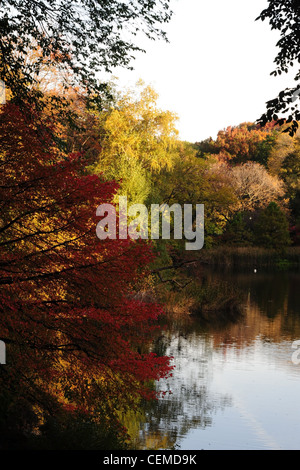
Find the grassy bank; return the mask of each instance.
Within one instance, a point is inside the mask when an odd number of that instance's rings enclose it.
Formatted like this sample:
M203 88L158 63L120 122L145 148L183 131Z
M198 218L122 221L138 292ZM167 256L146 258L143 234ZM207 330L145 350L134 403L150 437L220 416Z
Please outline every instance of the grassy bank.
M257 247L231 247L222 246L209 249L203 249L199 254L199 262L211 265L215 265L231 267L239 266L240 267L247 267L249 266L286 268L295 267L300 267L300 247L289 247L282 250L274 250Z
M199 268L198 262L187 267L183 267L179 269L169 270L164 276L164 280L156 284L153 293L153 297L157 299L162 304L167 317L175 321L185 316L197 317L202 320L212 322L223 319L232 321L240 317L242 313L242 293L237 290L235 286L225 280L215 279L205 276ZM170 282L165 282L167 278Z
M234 285L219 278L214 278L214 274L207 276L205 266L214 268L229 269L263 268L267 270L277 270L300 269L300 247L290 247L283 250L274 250L257 247L238 247L220 246L209 249L204 249L196 253L184 252L173 259L174 264L168 259L164 264L170 267L164 270L163 265L155 268L156 275L151 296L162 304L167 315L173 322L177 318L189 316L196 317L207 322L222 321L235 321L242 315L243 295Z

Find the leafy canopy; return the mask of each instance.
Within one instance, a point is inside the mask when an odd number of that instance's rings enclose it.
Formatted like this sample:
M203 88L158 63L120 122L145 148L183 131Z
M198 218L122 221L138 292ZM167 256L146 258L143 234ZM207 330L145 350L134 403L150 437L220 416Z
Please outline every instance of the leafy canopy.
M257 20L263 20L268 19L272 29L280 31L280 38L277 44L279 51L275 59L276 69L270 74L276 76L288 72L289 68L300 62L299 52L300 44L300 5L298 0L268 0L269 6L262 11ZM284 131L290 133L291 137L294 135L298 127L297 121L300 120L300 113L296 105L299 99L300 91L300 70L298 70L295 79L295 85L280 92L278 97L267 102L267 110L261 117L259 121L262 124L278 119L278 113L288 114L286 121L291 125ZM283 117L280 122L281 125L285 120Z
M96 423L115 414L115 410L128 406L132 408L140 397L154 395L147 382L167 375L169 370L167 358L157 356L149 351L161 308L156 304L143 302L134 295L140 286L147 284L150 275L149 264L155 258L150 244L129 240L98 240L94 231L97 223L96 208L100 203L111 202L117 188L115 182L105 182L96 175L85 175L85 159L78 153L65 156L54 146L47 120L31 112L22 113L14 103L9 102L1 109L0 116L1 227L0 232L1 260L0 265L0 338L7 345L8 367L0 367L0 442L9 430L14 434L19 430L31 435L53 416L79 412ZM17 418L9 424L6 418L12 413ZM17 411L20 407L23 411L20 417Z
M134 52L142 50L132 39L140 33L152 39L167 37L159 25L170 20L169 0L130 0L126 2L115 0L0 0L0 76L15 95L24 98L32 87L37 84L37 78L42 66L55 64L71 81L71 85L80 84L91 94L103 91L103 86L99 85L96 78L99 71L110 71L116 66L128 67ZM32 62L27 61L28 51L35 47L39 48L41 52L39 59Z
M124 194L133 202L144 203L150 195L152 190L151 183L154 174L158 174L164 169L171 169L177 156L178 150L178 132L175 125L177 117L173 112L160 110L157 104L158 96L151 86L145 86L141 80L134 91L129 89L118 97L114 106L110 110L105 110L98 114L101 146L101 150L92 171L98 174L103 172L106 178L117 180L120 184L120 191Z

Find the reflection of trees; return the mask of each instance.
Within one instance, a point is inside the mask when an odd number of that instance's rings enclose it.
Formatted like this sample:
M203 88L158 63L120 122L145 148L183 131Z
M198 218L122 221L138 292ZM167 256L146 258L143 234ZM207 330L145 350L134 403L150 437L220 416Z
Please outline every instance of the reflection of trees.
M231 405L231 398L227 395L213 395L210 389L210 383L212 379L212 342L209 336L193 333L189 335L172 335L171 337L166 334L167 354L176 357L176 366L173 377L158 383L158 390L163 391L169 389L171 393L156 401L148 404L146 408L147 425L143 427L140 436L140 448L147 448L154 444L163 446L155 448L171 448L193 428L205 428L212 425L213 416L217 409L221 409Z
M224 352L234 346L237 351L245 346L253 343L257 337L266 338L277 343L281 342L283 336L287 341L292 341L296 338L300 338L300 314L299 283L300 277L299 273L287 272L261 272L255 273L250 269L241 271L223 270L225 271L206 270L203 274L207 283L215 283L225 279L244 293L243 309L245 316L237 321L224 323L224 317L218 326L215 322L207 326L213 337L214 347L221 348ZM247 328L244 327L246 321Z
M214 332L215 344L224 344L233 342L233 337L237 347L249 344L259 336L266 337L275 342L279 342L284 338L292 341L296 338L300 338L300 312L299 283L300 277L299 273L283 272L278 272L274 273L241 273L231 274L227 273L230 281L235 283L247 293L247 299L245 302L245 308L247 328L243 328L243 323L232 324L223 331L218 332Z
M252 346L255 342L268 343L268 348L265 352L271 360L285 367L289 367L286 358L286 351L290 349L290 342L300 338L299 273L278 272L274 273L228 272L225 273L209 273L206 277L206 283L216 282L219 276L242 290L245 295L244 308L245 316L234 323L230 319L225 324L223 315L218 325L214 317L212 323L202 323L200 318L176 318L154 342L153 349L157 354L174 356L176 366L173 377L158 383L159 390L171 389L172 393L145 407L145 421L136 448L145 448L154 449L173 448L180 444L180 440L192 429L212 426L214 414L219 410L231 405L231 396L224 394L217 394L212 390L211 383L213 376L212 353L217 350L225 359L228 351L237 356L244 354L245 347Z
M287 311L287 303L289 292L289 278L287 273L278 273L274 275L268 275L263 273L261 274L245 277L244 281L248 286L248 291L251 295L251 301L255 302L261 310L262 314L270 318L274 318L279 314Z

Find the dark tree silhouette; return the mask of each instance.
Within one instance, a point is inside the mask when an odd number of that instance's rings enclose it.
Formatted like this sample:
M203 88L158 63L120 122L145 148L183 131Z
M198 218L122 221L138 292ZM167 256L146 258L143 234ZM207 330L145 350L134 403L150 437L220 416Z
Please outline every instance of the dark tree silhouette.
M92 94L98 95L103 89L97 80L97 74L100 70L110 71L115 65L129 67L133 52L142 50L133 40L139 33L154 38L167 38L160 25L170 20L169 0L131 0L127 1L109 0L0 0L0 76L15 95L23 98L36 83L36 77L45 64L55 65L62 71L73 77L73 83L83 85ZM28 62L28 51L36 46L41 53L38 60Z
M277 44L279 51L274 61L276 65L276 69L270 73L275 76L288 72L291 67L300 62L299 49L300 51L300 5L299 0L268 0L269 6L261 12L257 20L263 20L268 19L272 29L280 30L280 38ZM286 88L279 93L278 97L267 102L267 110L260 118L258 122L263 125L273 120L278 120L278 114L286 115L285 119L280 115L279 124L289 123L289 125L284 131L293 136L298 128L298 122L300 119L300 112L296 106L299 101L300 91L300 70L298 70L295 77L295 85L290 88Z

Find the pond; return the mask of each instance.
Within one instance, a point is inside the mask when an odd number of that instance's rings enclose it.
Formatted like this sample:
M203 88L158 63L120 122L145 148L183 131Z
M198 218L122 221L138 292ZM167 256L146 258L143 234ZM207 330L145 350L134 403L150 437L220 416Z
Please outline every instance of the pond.
M256 272L252 269L244 272L207 272L207 279L225 278L243 292L243 315L235 321L209 324L196 319L178 322L164 332L160 340L166 354L174 357L173 362L175 369L172 377L157 383L158 390L170 390L171 393L144 407L145 417L135 444L138 449L221 450L300 449L300 366L297 362L297 350L292 348L293 342L300 339L300 272Z

